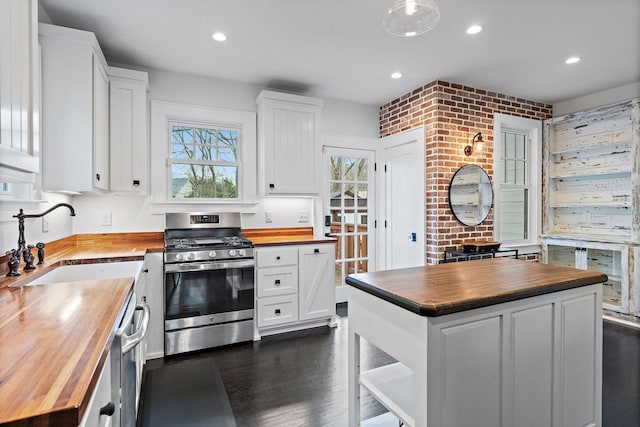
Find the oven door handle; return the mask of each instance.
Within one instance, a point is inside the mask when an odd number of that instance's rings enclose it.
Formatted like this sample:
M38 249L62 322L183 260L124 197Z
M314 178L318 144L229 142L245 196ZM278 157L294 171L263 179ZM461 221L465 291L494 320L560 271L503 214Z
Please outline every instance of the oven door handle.
M187 272L191 272L209 270L219 270L233 268L241 268L254 267L255 263L254 259L242 261L207 262L196 262L172 264L165 264L165 273Z
M143 310L143 315L140 327L135 332L130 335L123 334L122 339L122 345L121 350L123 355L127 353L140 343L144 337L147 331L150 319L150 309L148 304L145 303L136 305L135 310Z

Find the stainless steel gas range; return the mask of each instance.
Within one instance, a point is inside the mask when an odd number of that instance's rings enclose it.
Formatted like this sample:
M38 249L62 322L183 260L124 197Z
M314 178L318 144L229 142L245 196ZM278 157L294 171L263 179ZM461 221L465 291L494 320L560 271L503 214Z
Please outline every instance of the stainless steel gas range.
M164 247L165 317L165 355L171 355L240 342L252 340L254 331L254 251L252 242L241 236L240 213L166 213L165 218Z

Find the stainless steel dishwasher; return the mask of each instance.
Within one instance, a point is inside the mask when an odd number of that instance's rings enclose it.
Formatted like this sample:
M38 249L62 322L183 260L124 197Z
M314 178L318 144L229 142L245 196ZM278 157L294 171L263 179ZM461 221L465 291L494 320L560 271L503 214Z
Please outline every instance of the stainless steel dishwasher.
M119 403L115 405L113 418L120 427L136 427L136 421L138 398L140 387L140 378L138 374L138 364L144 363L142 351L139 345L143 340L149 325L150 313L149 306L144 302L136 304L136 293L132 293L128 301L122 321L116 331L112 347L112 401Z

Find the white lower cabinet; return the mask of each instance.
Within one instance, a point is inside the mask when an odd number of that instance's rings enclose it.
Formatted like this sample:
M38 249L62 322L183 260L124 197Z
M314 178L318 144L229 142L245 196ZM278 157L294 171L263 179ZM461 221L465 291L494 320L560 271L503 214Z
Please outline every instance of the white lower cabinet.
M322 325L335 326L335 292L332 277L334 269L334 243L321 243L306 245L292 245L256 248L256 324L258 329L257 336Z
M81 427L112 427L120 425L113 415L115 410L114 403L111 394L111 360L110 353L105 361L99 378L86 410L79 425Z
M419 316L355 288L349 288L349 312L350 426L397 426L400 420L407 426L476 427L601 426L602 406L602 323L598 310L601 304L601 284L583 287L438 317ZM360 372L360 336L395 358L398 362ZM361 421L359 415L359 386L367 390L391 412L382 416Z

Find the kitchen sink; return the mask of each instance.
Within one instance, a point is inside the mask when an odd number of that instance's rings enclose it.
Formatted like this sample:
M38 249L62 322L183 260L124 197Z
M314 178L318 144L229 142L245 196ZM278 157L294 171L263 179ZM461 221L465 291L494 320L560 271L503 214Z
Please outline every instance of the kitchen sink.
M137 279L142 267L143 261L129 261L125 262L101 263L70 265L66 265L58 267L26 284L27 286L92 280L111 279L127 277L133 277Z

